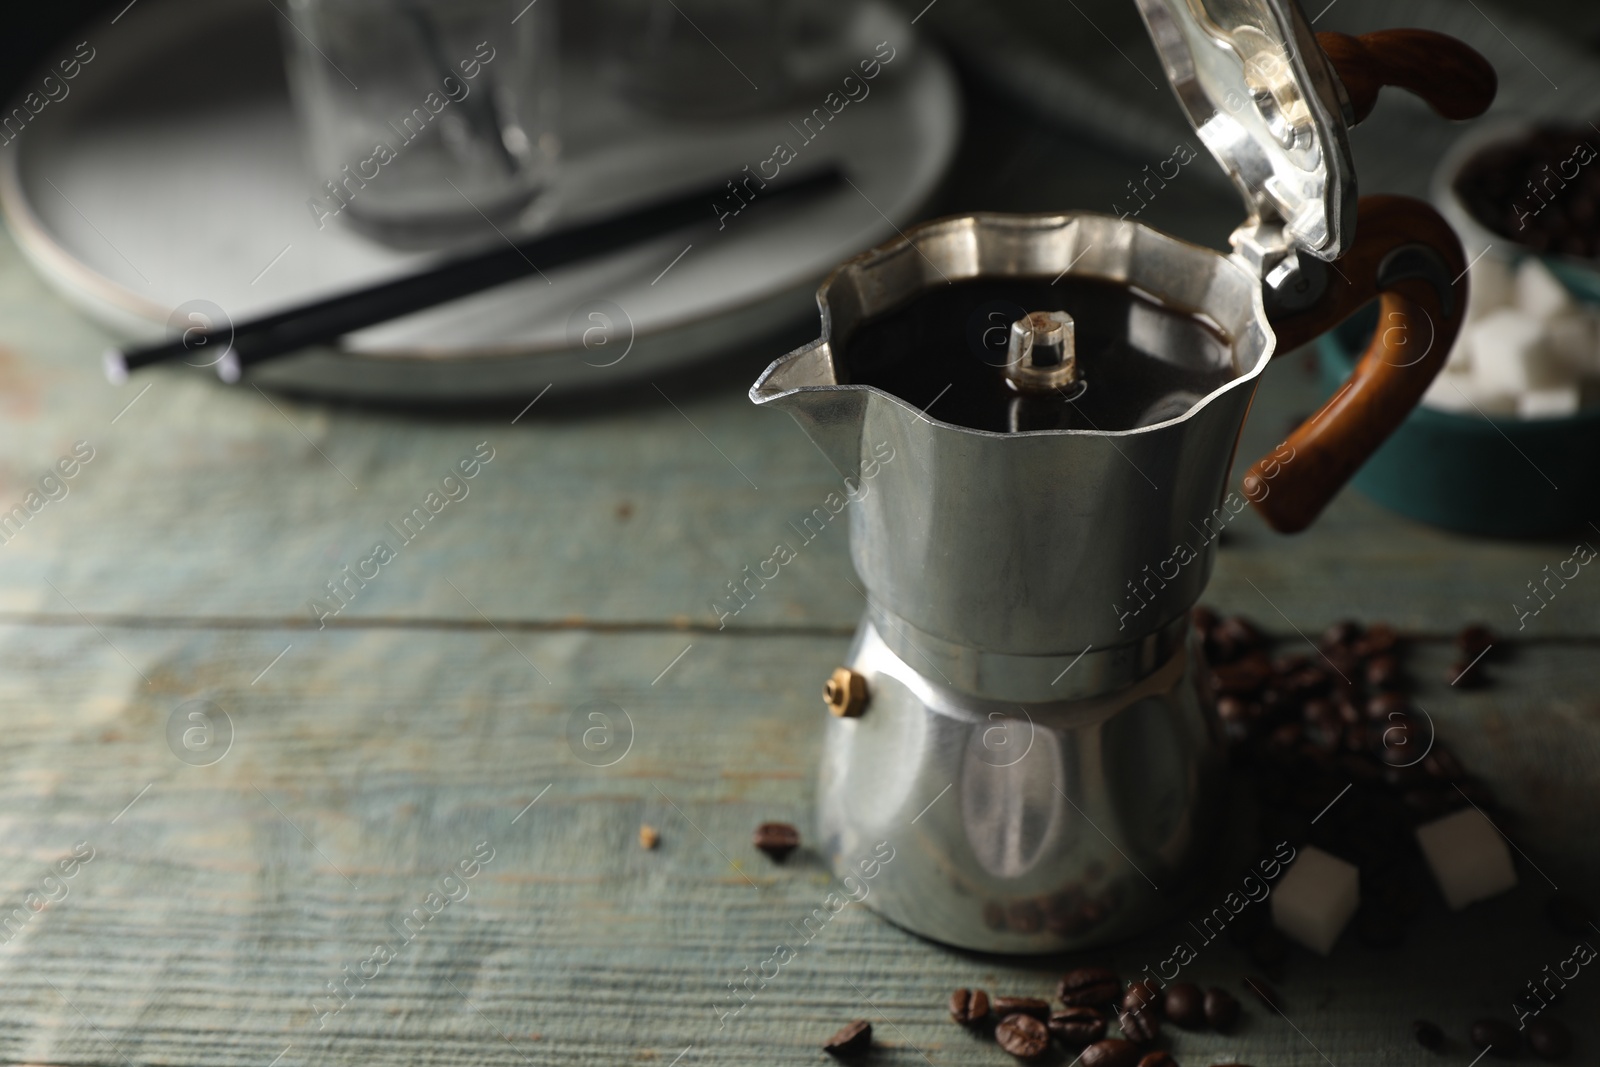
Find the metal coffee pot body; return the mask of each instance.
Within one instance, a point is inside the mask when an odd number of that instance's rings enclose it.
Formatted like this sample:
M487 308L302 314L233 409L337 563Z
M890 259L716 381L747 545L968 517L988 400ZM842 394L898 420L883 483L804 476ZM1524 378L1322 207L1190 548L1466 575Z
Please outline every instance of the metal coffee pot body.
M750 391L753 402L787 409L852 484L851 555L868 604L846 664L830 682L818 804L819 831L839 875L869 879L860 900L901 925L936 940L989 952L1073 950L1135 933L1171 913L1193 888L1218 813L1221 736L1186 620L1209 579L1220 531L1248 502L1280 533L1303 529L1412 410L1443 364L1464 318L1468 269L1457 238L1435 210L1406 197L1358 197L1346 129L1371 109L1381 84L1405 85L1451 119L1479 115L1495 96L1494 69L1462 43L1426 30L1317 35L1296 0L1136 0L1182 109L1240 194L1247 212L1226 254L1188 244L1130 220L1087 213L960 216L921 225L841 266L820 287L821 339L774 362ZM1045 428L1013 403L1005 433L945 421L876 386L854 382L845 354L858 328L955 282L1019 280L1035 295L1066 277L1122 287L1176 311L1206 318L1227 343L1219 348L1129 317L1129 345L1217 384L1203 395L1164 393L1124 428ZM1303 344L1376 300L1382 321L1346 386L1229 492L1226 483L1257 380L1274 353ZM1063 387L1077 372L1072 318L1059 307L1031 307L1011 322L1005 376L1018 393Z
M1216 802L1219 749L1215 720L1203 709L1186 621L1211 572L1218 532L1245 503L1224 488L1256 378L1273 352L1258 279L1226 256L1177 241L1138 223L1090 214L968 216L929 223L839 269L820 289L824 338L774 363L751 390L753 401L787 409L852 485L863 485L850 509L851 556L869 605L846 663L868 686L863 714L831 718L824 741L818 827L839 873L850 873L887 841L895 859L877 868L866 903L903 926L940 941L976 949L1028 952L1082 947L1142 929L1173 906L1204 850ZM1072 275L1132 286L1170 305L1209 316L1230 340L1231 379L1207 396L1185 398L1173 416L1130 431L989 432L944 422L879 389L851 383L832 341L942 279L1057 276L1070 267Z

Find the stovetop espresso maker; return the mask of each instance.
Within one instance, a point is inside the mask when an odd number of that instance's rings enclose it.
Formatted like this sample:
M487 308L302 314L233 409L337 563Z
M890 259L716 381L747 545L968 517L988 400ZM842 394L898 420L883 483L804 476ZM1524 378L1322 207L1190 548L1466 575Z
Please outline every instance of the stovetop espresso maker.
M1315 35L1295 0L1136 0L1185 113L1243 196L1248 216L1225 254L1177 240L1135 220L1084 212L1037 215L973 214L927 222L837 268L819 289L821 339L772 363L750 391L754 403L787 409L849 481L872 480L850 510L851 557L869 603L846 663L829 678L818 814L822 842L841 875L892 842L866 903L899 925L940 942L999 953L1072 950L1130 935L1169 915L1193 885L1221 804L1220 732L1188 621L1211 573L1218 530L1249 501L1277 531L1302 530L1415 405L1445 360L1465 312L1466 264L1451 228L1425 203L1398 197L1357 198L1346 127L1366 116L1383 84L1411 89L1449 119L1480 115L1496 92L1493 68L1461 43L1424 30ZM1376 299L1380 325L1346 387L1229 491L1228 474L1258 378L1273 356L1305 343Z

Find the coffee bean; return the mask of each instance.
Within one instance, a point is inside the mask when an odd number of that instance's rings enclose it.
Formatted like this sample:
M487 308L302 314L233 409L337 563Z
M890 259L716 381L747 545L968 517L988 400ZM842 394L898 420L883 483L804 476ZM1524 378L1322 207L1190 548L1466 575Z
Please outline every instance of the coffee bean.
M872 1028L870 1022L863 1020L856 1020L843 1027L823 1045L823 1050L830 1055L845 1057L858 1055L864 1052L872 1045Z
M997 1026L995 1032L996 1041L1003 1050L1020 1059L1033 1059L1045 1053L1050 1048L1050 1035L1046 1025L1034 1016L1020 1013L1004 1017Z
M1284 691L1291 697L1299 699L1324 694L1330 686L1330 678L1327 672L1315 666L1308 666L1284 677L1283 682Z
M1206 1025L1205 998L1200 988L1192 983L1184 982L1170 986L1165 991L1163 1002L1164 1014L1168 1020L1185 1029L1200 1029Z
M1051 1015L1047 1027L1057 1039L1068 1045L1081 1046L1102 1040L1106 1034L1107 1020L1102 1013L1092 1007L1071 1007Z
M1221 696L1247 697L1260 691L1272 677L1271 665L1262 656L1252 656L1235 662L1217 665L1212 668L1212 690Z
M1571 936L1587 936L1592 930L1595 917L1592 911L1582 899L1570 893L1557 892L1548 899L1546 910L1547 919L1562 933Z
M1410 703L1403 695L1385 692L1374 695L1366 704L1366 714L1368 719L1382 723L1389 722L1392 716L1405 714L1410 709Z
M1246 977L1243 982L1265 1006L1282 1014L1282 1001L1276 990L1262 979L1255 977Z
M1236 697L1224 696L1217 701L1217 710L1220 718L1225 722L1242 722L1248 719L1249 706L1246 702Z
M1394 652L1398 644L1398 634L1389 624L1379 622L1369 626L1364 634L1351 644L1351 649L1358 657L1367 658L1389 655Z
M1515 1056L1519 1042L1519 1031L1510 1024L1498 1019L1482 1019L1473 1023L1470 1029L1470 1040L1475 1047L1482 1049L1490 1049L1493 1055L1504 1057Z
M996 1016L1002 1018L1015 1014L1025 1014L1043 1020L1049 1017L1051 1010L1049 1002L1039 998L1010 996L996 996L993 1000L993 1006Z
M1159 1050L1146 1054L1139 1062L1137 1067L1179 1067L1177 1062L1167 1051Z
M1418 1043L1428 1050L1437 1052L1444 1046L1444 1035L1440 1028L1431 1021L1418 1020L1413 1023L1413 1031Z
M1139 1011L1133 1010L1123 1010L1118 1015L1118 1024L1125 1038L1138 1044L1145 1045L1155 1042L1160 1034L1159 1022L1153 1009Z
M1119 1000L1122 990L1122 984L1116 973L1107 968L1090 966L1073 969L1063 976L1058 984L1057 997L1065 1006L1100 1006L1114 1004Z
M792 825L779 822L767 822L757 827L752 839L755 847L765 853L776 862L782 862L800 843L799 833Z
M1264 643L1263 635L1249 620L1242 616L1231 616L1222 620L1218 626L1218 632L1244 649L1255 649L1261 647Z
M1380 689L1389 689L1399 687L1402 677L1402 672L1398 659L1392 655L1384 654L1375 657L1368 662L1365 672L1365 678L1368 685Z
M1119 1039L1106 1039L1090 1045L1084 1050L1078 1062L1084 1067L1136 1067L1143 1054L1141 1049L1131 1042Z
M978 1024L987 1019L990 1013L990 1004L988 994L982 989L972 990L962 988L953 992L949 999L949 1011L953 1020L964 1025Z
M1481 624L1472 624L1462 629L1455 638L1456 644L1462 655L1469 661L1483 654L1494 642L1494 635L1488 627Z
M1449 684L1463 688L1480 688L1488 682L1488 676L1481 661L1471 661L1463 659L1458 659L1453 661L1447 671L1443 680Z
M1539 1018L1527 1026L1527 1040L1533 1051L1542 1058L1549 1060L1556 1060L1564 1057L1571 1051L1572 1041L1570 1032L1565 1025L1555 1019Z
M1129 985L1121 1000L1120 1005L1123 1011L1141 1012L1150 1007L1158 1016L1163 998L1162 987L1150 979L1139 979Z
M1206 992L1204 1000L1204 1012L1207 1021L1212 1028L1220 1032L1226 1032L1236 1025L1241 1013L1241 1006L1238 1000L1225 990L1218 987L1213 987Z
M1344 620L1334 624L1324 631L1321 640L1322 648L1328 649L1351 645L1361 634L1361 626L1353 620Z
M1287 677L1310 665L1310 658L1302 653L1294 652L1277 656L1272 661L1272 668L1279 677Z

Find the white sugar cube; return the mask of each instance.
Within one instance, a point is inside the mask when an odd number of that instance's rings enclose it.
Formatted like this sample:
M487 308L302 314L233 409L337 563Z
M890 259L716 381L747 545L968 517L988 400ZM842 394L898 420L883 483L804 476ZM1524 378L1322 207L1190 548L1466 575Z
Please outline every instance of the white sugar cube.
M1472 400L1475 412L1487 416L1514 416L1517 410L1518 402L1516 395L1503 393L1485 393L1475 388L1472 392Z
M1600 373L1600 335L1595 314L1588 308L1575 307L1551 317L1545 324L1544 337L1546 345L1552 354L1569 371L1575 375Z
M1417 828L1416 835L1424 855L1450 908L1458 910L1472 903L1494 896L1515 886L1517 878L1505 839L1487 818L1475 808L1468 808Z
M1536 318L1545 319L1572 306L1573 298L1562 282L1536 257L1528 257L1518 266L1515 279L1515 302L1520 309Z
M1514 288L1514 277L1510 266L1502 261L1483 255L1469 269L1468 284L1467 321L1475 321L1488 312L1511 304Z
M1447 366L1435 378L1419 402L1424 406L1437 410L1460 413L1470 413L1474 411L1472 395L1473 383L1470 373L1455 370Z
M1489 313L1471 327L1471 371L1479 392L1483 394L1518 394L1532 388L1561 384L1560 368L1543 341L1544 324L1538 319L1517 309L1503 308Z
M1517 415L1525 419L1558 418L1574 415L1578 412L1580 404L1580 392L1577 384L1544 389L1531 390L1518 397Z
M1285 934L1321 954L1327 955L1359 905L1359 872L1355 866L1315 847L1306 846L1271 894L1270 900L1273 923Z

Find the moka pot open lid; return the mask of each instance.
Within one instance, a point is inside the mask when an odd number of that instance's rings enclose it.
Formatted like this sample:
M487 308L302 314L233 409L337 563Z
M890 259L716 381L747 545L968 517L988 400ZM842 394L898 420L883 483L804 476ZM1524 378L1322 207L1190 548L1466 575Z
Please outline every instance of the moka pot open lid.
M1356 181L1346 128L1351 107L1297 0L1135 0L1178 99L1198 135L1240 191L1251 216L1233 237L1235 249L1268 246L1267 254L1251 256L1262 274L1272 265L1271 246L1283 253L1301 249L1322 260L1337 260L1354 242Z

